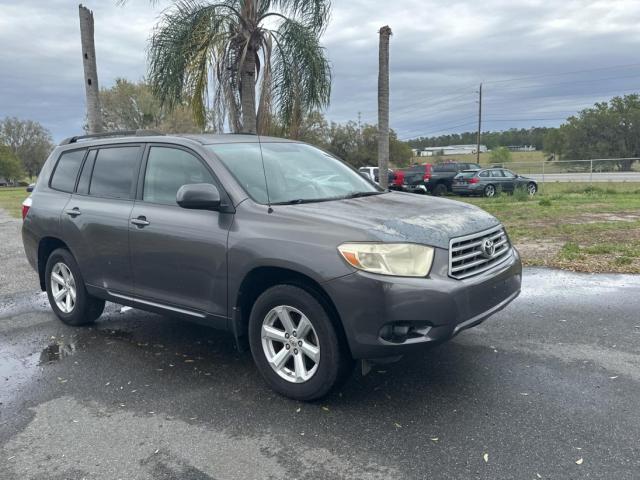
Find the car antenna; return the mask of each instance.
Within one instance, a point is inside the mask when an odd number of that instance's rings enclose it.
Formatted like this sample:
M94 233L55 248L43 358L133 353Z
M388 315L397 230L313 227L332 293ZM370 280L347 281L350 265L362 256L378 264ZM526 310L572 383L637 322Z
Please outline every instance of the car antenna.
M257 135L261 158L265 183L265 187L266 191L267 199L268 210L267 211L269 214L273 212L273 209L271 205L267 178L266 171L262 149L261 140L260 135Z

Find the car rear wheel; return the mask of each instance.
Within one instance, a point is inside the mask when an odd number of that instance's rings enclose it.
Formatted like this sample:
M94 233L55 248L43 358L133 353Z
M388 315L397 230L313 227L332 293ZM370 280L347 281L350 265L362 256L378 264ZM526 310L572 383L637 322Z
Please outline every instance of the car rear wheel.
M530 196L534 196L537 192L537 185L534 183L532 182L527 185L527 191Z
M316 399L325 395L353 370L353 361L339 337L327 311L318 300L304 289L291 285L278 285L268 289L258 297L252 309L249 322L249 339L252 355L261 374L269 386L278 393L293 399L307 401Z
M434 188L433 191L433 195L437 196L441 196L446 194L448 190L446 185L442 183L438 183Z
M52 309L58 318L68 325L77 326L93 323L103 312L105 302L89 295L87 291L77 263L71 253L65 249L56 249L48 258L45 272L47 295Z
M496 192L496 189L494 185L490 184L484 187L484 196L487 197L494 197Z

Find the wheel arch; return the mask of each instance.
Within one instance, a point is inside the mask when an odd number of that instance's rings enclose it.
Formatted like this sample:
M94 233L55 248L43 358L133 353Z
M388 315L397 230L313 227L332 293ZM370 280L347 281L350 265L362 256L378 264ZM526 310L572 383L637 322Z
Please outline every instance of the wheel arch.
M347 345L346 336L340 315L333 301L319 282L305 274L290 268L270 266L258 266L249 271L244 277L236 294L231 319L231 329L237 340L242 337L246 337L251 309L256 299L269 288L278 285L291 285L301 288L316 298L327 311L336 328L336 332L342 342Z
M59 238L51 236L41 238L38 244L37 259L37 268L39 277L40 285L42 291L46 291L46 285L45 272L48 259L52 252L59 248L63 248L70 252L73 255L67 244Z

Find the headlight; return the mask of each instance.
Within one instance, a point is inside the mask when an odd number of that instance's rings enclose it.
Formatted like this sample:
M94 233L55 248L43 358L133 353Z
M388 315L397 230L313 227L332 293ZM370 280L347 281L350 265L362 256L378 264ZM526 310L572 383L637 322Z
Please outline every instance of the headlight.
M338 247L339 252L346 261L354 267L368 272L387 275L418 277L425 277L429 272L433 261L434 251L432 247L416 244L394 243L344 243Z

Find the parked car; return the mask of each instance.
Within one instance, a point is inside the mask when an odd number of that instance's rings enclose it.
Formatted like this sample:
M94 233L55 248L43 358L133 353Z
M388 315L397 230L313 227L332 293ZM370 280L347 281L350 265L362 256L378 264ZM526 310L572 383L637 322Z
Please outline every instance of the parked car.
M432 169L432 165L427 163L428 164L415 165L402 169L396 170L393 185L399 190L415 193L421 193L423 194L428 192L427 186L426 186L431 176Z
M488 168L480 170L470 170L462 172L455 177L453 185L453 192L459 195L482 195L486 197L493 197L498 192L512 193L518 188L525 189L530 196L536 195L538 188L537 184L533 179L522 176L515 173L510 170L502 168Z
M385 191L360 176L357 171L313 146L293 141L252 135L136 135L112 134L69 138L54 149L42 169L24 216L22 234L26 255L48 297L51 308L61 321L73 326L93 323L102 313L106 301L195 321L231 332L239 348L248 344L260 374L274 390L293 399L309 400L321 397L351 373L355 360L392 361L407 352L440 343L481 322L510 303L521 291L521 261L500 221L477 207L456 201Z
M453 180L458 173L465 170L476 169L481 169L480 165L473 163L449 162L434 164L431 177L427 185L428 190L434 195L443 195L452 191Z
M369 179L379 185L379 167L365 166L367 167L360 167L359 172ZM395 174L393 170L388 169L388 185L390 186L394 185Z

